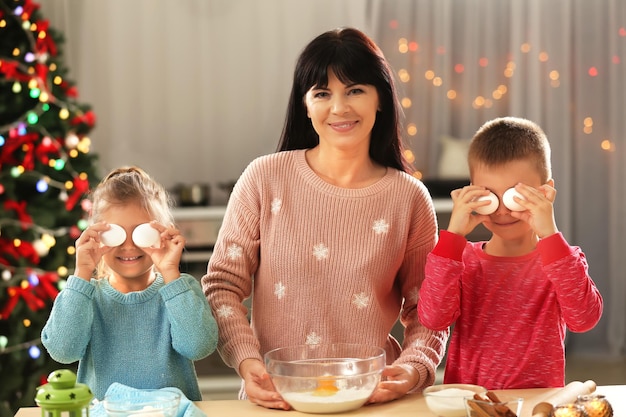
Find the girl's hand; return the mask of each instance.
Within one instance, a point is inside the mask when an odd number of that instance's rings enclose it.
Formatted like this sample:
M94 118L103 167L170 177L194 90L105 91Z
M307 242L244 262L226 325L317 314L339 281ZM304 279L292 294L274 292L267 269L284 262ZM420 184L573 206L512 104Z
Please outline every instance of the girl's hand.
M113 248L106 246L102 246L100 233L110 229L110 226L103 221L87 227L75 242L76 254L76 266L74 275L83 279L89 281L100 260L105 253L109 252Z
M488 205L489 201L476 201L478 197L489 195L489 191L483 187L473 185L469 185L460 189L452 190L451 195L453 203L453 208L447 230L452 233L464 236L468 234L479 224L489 219L489 215L481 215L474 212L478 207L482 207Z
M240 363L239 372L244 381L244 386L247 397L251 402L266 408L289 410L291 407L282 398L275 388L269 376L263 363L257 359L246 359Z
M409 390L416 386L419 381L419 375L416 369L409 365L403 364L397 365L386 366L383 371L381 381L368 400L368 404L388 402L404 396Z
M185 240L178 229L173 226L166 227L153 220L150 225L158 231L160 235L160 244L154 247L140 248L150 256L155 267L162 275L165 283L168 283L180 277L180 270L179 268L182 252L185 246Z
M551 182L536 188L520 183L515 186L516 191L523 195L525 199L514 199L527 210L516 212L512 210L511 216L522 220L528 223L539 238L544 238L549 236L558 232L558 229L556 225L553 207L553 203L556 195L556 191Z

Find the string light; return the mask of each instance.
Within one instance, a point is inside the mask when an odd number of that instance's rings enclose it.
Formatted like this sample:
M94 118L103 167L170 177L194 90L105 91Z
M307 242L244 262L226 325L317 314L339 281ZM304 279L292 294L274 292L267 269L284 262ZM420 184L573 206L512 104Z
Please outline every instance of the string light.
M65 161L62 159L58 159L56 160L53 168L58 171L62 171L65 167Z
M590 117L586 117L583 121L583 126L584 124L583 131L586 134L591 134L593 131L593 119Z
M32 286L36 286L39 285L39 279L37 275L33 272L31 272L28 277L29 284Z
M487 94L479 94L471 99L471 105L475 110L492 108L495 101L502 100L508 91L507 85L501 84ZM419 44L417 40L409 40L404 37L399 37L397 47L400 54L414 53L419 51ZM446 80L432 69L424 71L424 78L436 87L446 85ZM550 69L547 73L546 80L551 88L559 88L561 84L561 72L557 69ZM516 62L512 59L513 54L509 53L502 73L505 78L510 79L515 76ZM397 73L398 79L402 82L407 83L411 81L411 73L402 67ZM543 49L537 53L536 58L539 63L548 63L550 59L549 51ZM455 74L462 75L467 71L466 64L458 62L453 64L452 70ZM615 151L615 143L608 139L603 139L600 145L604 151ZM585 119L583 133L589 135L593 133L593 122L590 117ZM592 78L601 76L598 66L591 66L584 71ZM529 54L533 49L533 45L529 42L522 42L519 47L522 54ZM454 88L448 88L445 92L445 96L450 100L457 100L460 96ZM486 68L491 64L488 56L482 56L477 61L477 67ZM616 53L609 57L612 64L619 65L624 60ZM411 107L412 103L410 97L406 97L401 100L402 107L406 109ZM446 52L446 48L440 45L435 47L435 54L443 56ZM389 20L389 27L394 30L399 28L398 19ZM622 26L617 31L618 36L626 38L626 27ZM410 123L407 127L407 134L416 135L417 131L409 133Z
M78 144L80 140L76 134L72 132L71 132L66 136L65 141L65 145L69 148L71 149L75 148Z
M615 151L615 147L613 143L610 140L606 139L601 142L601 148L606 151L612 152Z
M41 353L41 351L38 347L33 345L28 350L29 355L32 359L36 359L40 357Z
M413 123L409 123L407 126L407 134L411 136L415 136L417 133L417 126Z
M38 239L33 242L33 247L39 256L42 257L47 256L49 253L50 248L46 245L42 239Z
M27 115L27 119L28 123L32 125L36 124L39 120L39 116L35 113L33 112L29 112Z
M404 149L403 151L403 155L406 160L410 163L413 163L415 160L415 156L411 149Z
M10 175L14 178L16 178L20 176L24 171L24 167L20 165L18 166L12 167L10 171Z
M41 193L45 193L49 188L48 183L45 179L40 179L36 184L36 190Z
M84 230L89 226L89 222L87 220L83 219L80 219L76 225L80 230Z

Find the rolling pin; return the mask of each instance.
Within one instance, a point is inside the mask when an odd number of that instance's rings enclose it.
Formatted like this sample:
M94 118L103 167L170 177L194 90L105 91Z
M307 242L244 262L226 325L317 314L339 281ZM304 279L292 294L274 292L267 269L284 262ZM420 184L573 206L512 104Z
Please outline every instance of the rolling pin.
M549 417L550 414L554 406L561 404L574 403L579 395L587 395L593 393L596 389L596 383L591 380L587 380L586 382L574 381L570 383L552 395L535 405L532 411L532 417Z

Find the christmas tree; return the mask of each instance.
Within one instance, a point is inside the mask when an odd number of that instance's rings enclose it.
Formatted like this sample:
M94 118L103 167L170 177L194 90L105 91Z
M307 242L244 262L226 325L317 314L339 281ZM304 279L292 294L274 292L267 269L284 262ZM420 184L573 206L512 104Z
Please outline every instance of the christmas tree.
M39 5L31 0L0 0L0 205L3 209L0 213L0 417L11 417L20 406L33 406L37 386L44 384L49 373L60 368L71 368L75 365L61 365L50 359L40 342L40 333L47 319L54 299L74 266L74 242L85 227L89 202L85 198L87 191L98 182L94 163L98 157L89 153L90 141L87 135L94 126L95 118L89 107L77 101L77 89L66 77L67 71L60 59L63 39L40 14Z

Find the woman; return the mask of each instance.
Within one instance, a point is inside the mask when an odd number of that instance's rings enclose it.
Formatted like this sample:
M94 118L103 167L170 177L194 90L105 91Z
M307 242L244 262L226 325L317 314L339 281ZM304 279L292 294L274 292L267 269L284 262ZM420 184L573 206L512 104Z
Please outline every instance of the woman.
M429 331L419 323L416 310L417 294L423 278L426 256L435 244L437 229L433 204L424 185L406 172L410 169L403 157L397 96L390 67L374 42L358 30L346 28L322 33L303 50L296 65L285 125L277 153L256 158L245 170L233 190L215 248L202 284L219 326L219 350L226 364L235 368L244 381L242 396L267 408L289 408L271 384L263 363L263 354L272 349L296 344L360 343L385 347L389 364L383 372L383 380L368 402L387 402L432 384L445 348L448 332ZM402 348L389 333L399 316L406 329ZM242 301L252 295L252 316L249 324Z

